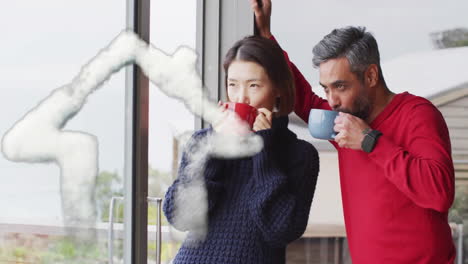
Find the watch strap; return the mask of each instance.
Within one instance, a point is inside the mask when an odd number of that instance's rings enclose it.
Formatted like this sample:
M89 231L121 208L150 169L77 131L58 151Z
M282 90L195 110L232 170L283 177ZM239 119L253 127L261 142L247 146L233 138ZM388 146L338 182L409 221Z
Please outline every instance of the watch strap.
M368 153L372 152L376 144L378 139L382 134L381 132L377 130L372 130L368 129L362 132L366 132L363 140L361 146L362 150Z

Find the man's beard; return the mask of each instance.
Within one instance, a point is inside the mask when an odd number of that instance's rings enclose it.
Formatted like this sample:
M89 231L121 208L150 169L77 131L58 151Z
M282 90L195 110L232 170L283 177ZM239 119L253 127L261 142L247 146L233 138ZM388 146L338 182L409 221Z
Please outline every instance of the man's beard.
M333 110L341 112L348 113L359 118L363 120L365 120L369 117L371 108L371 106L370 102L368 98L365 94L361 93L355 100L353 103L352 109L346 108L337 108L333 109Z

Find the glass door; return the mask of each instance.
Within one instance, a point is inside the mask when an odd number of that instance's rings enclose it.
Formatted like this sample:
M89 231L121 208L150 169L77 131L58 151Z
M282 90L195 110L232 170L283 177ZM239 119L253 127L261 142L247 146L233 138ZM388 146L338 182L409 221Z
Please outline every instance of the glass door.
M113 241L109 243L110 207L112 197L124 197L125 137L125 69L121 70L93 92L83 90L83 81L93 81L88 75L80 75L81 68L126 27L126 1L111 1L72 0L68 1L45 0L41 1L13 1L3 4L0 19L0 31L3 35L0 53L0 107L0 136L2 140L2 154L0 158L0 263L123 263L124 218L122 198L114 198L113 210L114 226ZM110 260L108 250L112 244L114 250ZM88 92L85 97L81 96L83 91Z

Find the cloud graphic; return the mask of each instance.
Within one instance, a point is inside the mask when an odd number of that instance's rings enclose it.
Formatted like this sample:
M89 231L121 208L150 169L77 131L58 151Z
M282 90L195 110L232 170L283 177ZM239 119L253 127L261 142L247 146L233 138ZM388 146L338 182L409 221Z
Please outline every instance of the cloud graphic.
M218 123L224 116L203 92L201 80L196 70L197 55L191 48L181 47L171 56L138 38L136 34L130 31L123 31L106 47L87 63L70 83L56 89L23 117L3 136L1 144L2 152L7 159L16 162L41 163L56 163L60 168L60 177L63 217L66 226L94 226L96 219L93 196L98 167L98 141L95 136L85 132L66 130L65 127L68 121L74 117L86 103L86 99L116 72L126 66L134 63L138 65L153 83L168 96L182 101L191 112L211 123ZM263 146L262 138L252 133L243 136L225 135L214 133L201 152L192 159L206 160L206 155L229 157L242 157L252 155L260 151ZM199 197L205 197L202 192ZM200 164L199 160L193 163Z

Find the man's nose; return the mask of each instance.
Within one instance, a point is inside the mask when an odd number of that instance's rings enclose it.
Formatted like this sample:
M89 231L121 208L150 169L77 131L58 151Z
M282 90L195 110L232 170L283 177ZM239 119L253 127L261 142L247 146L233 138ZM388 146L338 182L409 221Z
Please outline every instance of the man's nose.
M330 92L329 91L328 97L327 99L329 104L332 109L336 109L340 107L341 103L339 98L336 93Z

